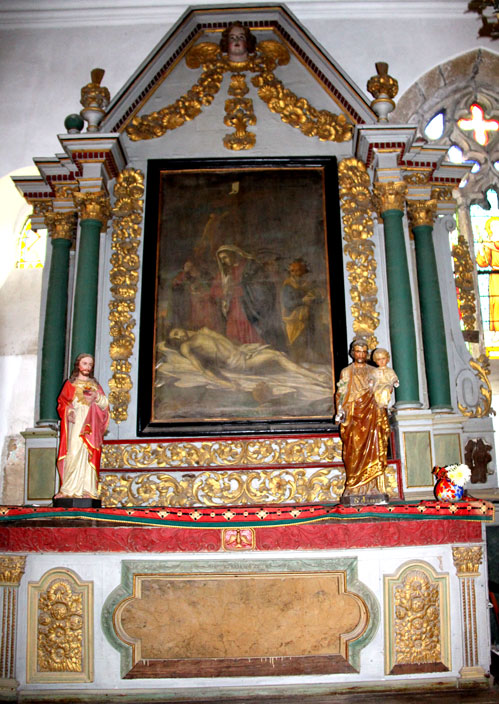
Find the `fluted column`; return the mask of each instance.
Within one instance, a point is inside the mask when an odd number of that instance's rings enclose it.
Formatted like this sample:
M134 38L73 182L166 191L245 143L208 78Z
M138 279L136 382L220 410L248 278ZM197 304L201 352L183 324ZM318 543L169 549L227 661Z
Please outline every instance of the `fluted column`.
M15 692L19 683L16 679L15 657L16 649L17 612L17 600L18 590L23 573L24 575L26 556L0 555L0 694L11 694Z
M434 410L448 410L452 409L451 402L448 360L443 313L435 254L432 237L433 223L437 210L437 202L433 200L416 200L407 202L408 212L415 243L416 262L422 330L425 365L430 407Z
M79 353L88 353L94 355L95 349L99 262L100 232L102 227L106 225L110 212L109 199L103 191L85 193L77 192L72 196L80 214L80 237L78 254L76 280L74 294L71 360L75 359Z
M480 573L480 567L483 557L482 546L473 546L471 547L452 547L453 559L460 582L463 636L463 666L460 671L461 678L474 678L485 675L484 669L479 665L476 605L476 595L475 582Z
M54 422L58 421L57 408L57 398L64 376L69 266L69 253L76 229L76 211L61 211L46 214L45 221L51 238L52 250L47 295L41 361L39 423Z
M400 385L396 392L396 399L399 406L412 405L420 405L419 392L416 339L411 291L403 225L404 204L408 186L403 182L377 182L374 187L373 198L374 204L383 219L385 240L385 251L389 308L389 319L390 341L394 367L399 378Z

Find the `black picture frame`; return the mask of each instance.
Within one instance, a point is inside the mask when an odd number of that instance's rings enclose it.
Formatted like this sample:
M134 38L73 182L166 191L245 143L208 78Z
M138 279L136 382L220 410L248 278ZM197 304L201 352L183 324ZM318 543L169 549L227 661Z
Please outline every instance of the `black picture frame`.
M335 157L292 157L288 158L162 159L148 161L141 281L137 430L138 436L165 437L201 437L261 435L267 433L304 434L334 432L334 389L341 370L348 362L343 267L337 164ZM212 330L243 351L252 343L257 351L244 352L251 370L242 372L213 367L213 357L200 344ZM300 375L281 369L282 358L274 359L261 349L276 350L321 381L299 379L297 392L281 386L279 373L300 379ZM311 300L285 315L286 290L293 294L291 271L296 275L302 261L298 295ZM233 299L239 295L239 318L233 314L237 326L246 325L246 331L241 332L228 322L232 312L225 310L228 285ZM171 352L173 328L197 333L188 342L177 339L178 350ZM201 361L201 370L177 371L191 363L193 351ZM252 392L248 388L256 354L260 363ZM226 284L228 267L233 280L248 275L234 284ZM301 399L301 395L312 396L316 386L318 399ZM308 341L298 344L303 337L303 317ZM217 377L213 381L204 376L210 370ZM262 371L268 358L272 372ZM246 313L251 296L254 309ZM321 398L320 385L328 388ZM327 368L328 378L318 373ZM324 343L327 329L329 349ZM186 318L191 325L179 325ZM251 285L257 293L248 294ZM243 377L247 387L239 386ZM311 309L316 317L313 327Z

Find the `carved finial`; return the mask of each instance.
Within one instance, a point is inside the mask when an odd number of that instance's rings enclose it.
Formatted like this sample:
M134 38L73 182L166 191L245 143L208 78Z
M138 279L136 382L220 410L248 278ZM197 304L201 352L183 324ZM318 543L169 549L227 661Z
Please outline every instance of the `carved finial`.
M378 117L378 122L387 122L387 115L394 110L395 104L392 99L398 94L398 84L397 80L388 75L388 64L385 62L377 62L375 65L377 71L377 75L371 77L367 84L367 90L376 98L371 102L371 107Z
M94 68L91 72L91 82L81 88L81 103L84 109L79 113L88 123L87 132L95 132L99 131L99 124L104 116L107 107L110 101L110 94L107 88L100 85L105 72L102 68Z

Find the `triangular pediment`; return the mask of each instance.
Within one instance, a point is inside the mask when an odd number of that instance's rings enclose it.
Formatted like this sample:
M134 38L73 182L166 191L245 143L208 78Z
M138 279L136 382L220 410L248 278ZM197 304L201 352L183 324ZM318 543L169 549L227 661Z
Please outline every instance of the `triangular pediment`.
M311 36L283 4L254 6L190 8L164 37L111 102L100 128L104 133L127 132L133 120L173 105L195 85L203 70L202 63L196 70L186 65L186 58L195 45L202 43L219 44L222 31L236 21L249 28L258 42L278 42L289 55L289 61L275 70L276 78L299 99L304 99L316 110L343 116L353 126L377 121L365 96L344 71ZM221 91L226 98L227 91L223 87ZM204 113L212 106L203 106ZM249 71L248 82L252 79Z

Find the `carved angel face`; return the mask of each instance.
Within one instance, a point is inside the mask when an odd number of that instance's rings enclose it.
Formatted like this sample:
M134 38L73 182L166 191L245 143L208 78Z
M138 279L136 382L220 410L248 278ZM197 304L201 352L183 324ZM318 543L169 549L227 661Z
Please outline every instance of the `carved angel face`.
M228 56L230 61L241 62L247 60L248 54L246 34L244 28L237 26L235 26L230 29L228 36Z

